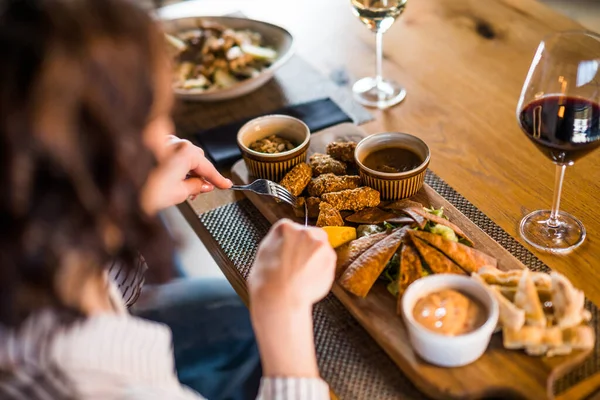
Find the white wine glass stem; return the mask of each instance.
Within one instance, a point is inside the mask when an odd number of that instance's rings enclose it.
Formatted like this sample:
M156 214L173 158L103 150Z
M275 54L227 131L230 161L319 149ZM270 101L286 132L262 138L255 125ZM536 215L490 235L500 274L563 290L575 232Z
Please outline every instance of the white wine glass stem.
M383 35L391 26L405 8L407 0L350 0L354 14L376 35L376 73L358 80L352 85L353 96L356 101L361 104L370 107L375 107L383 110L395 105L403 101L406 95L406 91L402 86L390 79L385 79L383 75Z
M547 222L548 226L552 228L557 228L560 224L558 219L560 207L562 188L565 173L567 166L566 164L556 164L555 182L552 208L551 212L550 217Z
M383 50L383 33L380 29L376 33L376 83L378 88L380 87L383 80L382 72Z

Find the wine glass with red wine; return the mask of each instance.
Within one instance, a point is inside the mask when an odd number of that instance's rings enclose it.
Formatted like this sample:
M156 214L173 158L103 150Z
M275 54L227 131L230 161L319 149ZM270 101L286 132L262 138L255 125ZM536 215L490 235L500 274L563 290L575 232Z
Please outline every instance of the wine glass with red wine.
M556 253L567 253L581 245L587 236L582 222L570 214L559 210L562 187L566 167L600 146L600 36L587 32L563 32L548 36L541 42L535 55L523 87L517 108L517 119L523 131L538 149L556 164L555 188L552 209L535 211L524 217L520 225L520 233L526 242L540 250Z

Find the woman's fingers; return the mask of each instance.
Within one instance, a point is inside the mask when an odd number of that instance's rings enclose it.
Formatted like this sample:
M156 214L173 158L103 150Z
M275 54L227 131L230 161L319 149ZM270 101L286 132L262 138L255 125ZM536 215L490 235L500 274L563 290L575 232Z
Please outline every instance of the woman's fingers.
M196 167L192 171L198 175L203 177L206 181L217 187L221 189L227 189L232 186L232 182L228 179L222 176L210 161L204 157L201 152L199 154Z
M214 186L211 183L200 177L189 177L183 181L183 184L187 193L187 197L196 195L202 193L206 193L214 190Z
M167 145L164 151L159 157L159 164L151 174L146 185L144 200L144 206L149 214L172 205L180 203L191 197L214 190L215 186L224 189L231 187L232 183L221 175L217 170L206 158L202 150L188 141L171 136L166 139Z
M231 188L232 182L221 175L211 162L206 158L202 149L194 145L190 141L171 136L167 141L174 157L178 159L178 164L187 169L186 173L190 173L198 177L202 177L207 183L222 189Z

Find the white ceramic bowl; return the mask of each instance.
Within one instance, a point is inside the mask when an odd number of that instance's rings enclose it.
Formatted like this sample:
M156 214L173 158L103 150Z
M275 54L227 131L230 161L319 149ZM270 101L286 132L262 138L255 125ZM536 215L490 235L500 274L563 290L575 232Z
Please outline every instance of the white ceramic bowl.
M451 274L436 274L419 279L409 286L402 298L402 313L412 346L418 355L429 363L444 367L455 367L467 365L477 360L486 350L498 321L499 313L497 302L490 292L479 282L466 276ZM463 335L453 336L442 335L431 331L419 324L413 317L413 310L417 301L426 295L445 289L454 289L470 296L479 301L485 308L487 317L486 321L482 326L471 332Z
M193 17L161 20L163 28L167 33L174 34L184 31L197 28L200 20L207 20L215 22L236 30L249 30L260 33L263 39L263 46L269 47L277 51L277 58L270 66L255 77L243 80L229 87L223 89L207 91L174 89L176 96L182 99L190 101L220 101L240 97L257 89L269 81L277 70L290 59L293 53L293 37L288 31L278 26L264 22L245 18L216 16L195 16Z

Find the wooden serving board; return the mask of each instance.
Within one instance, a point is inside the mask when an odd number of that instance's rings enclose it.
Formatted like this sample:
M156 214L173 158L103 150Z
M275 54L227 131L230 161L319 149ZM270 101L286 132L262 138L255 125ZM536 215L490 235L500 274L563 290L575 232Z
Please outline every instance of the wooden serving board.
M580 352L560 357L531 357L520 351L511 351L503 348L501 334L495 334L486 353L477 361L467 366L455 368L443 368L432 365L419 358L412 349L401 317L396 314L396 298L388 293L383 283L377 282L365 299L359 298L347 292L335 283L332 292L421 391L431 397L438 399L476 399L495 396L503 398L513 396L530 399L553 398L552 388L554 380L563 375L586 358L590 352ZM412 199L427 206L444 207L444 214L474 240L475 247L498 259L500 269L505 270L526 268L523 264L496 242L429 186L425 185ZM327 144L336 140L351 140L358 141L366 135L361 129L352 124L342 124L312 135L309 153L323 152ZM271 223L287 218L300 222L288 205L276 203L272 198L244 192L250 200ZM233 180L239 184L246 184L252 181L243 161L239 161L232 168Z

